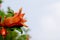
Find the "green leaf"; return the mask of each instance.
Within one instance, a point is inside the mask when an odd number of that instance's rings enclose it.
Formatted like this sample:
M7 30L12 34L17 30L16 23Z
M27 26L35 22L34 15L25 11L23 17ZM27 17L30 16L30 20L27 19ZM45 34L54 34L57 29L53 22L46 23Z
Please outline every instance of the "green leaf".
M0 40L3 40L3 38L0 34Z
M20 26L20 28L16 28L17 31L18 29L19 33L20 31L22 35L23 31L21 28Z
M9 31L9 33L7 35L5 39L8 40L16 40L16 35L17 37L18 33L14 31Z
M9 17L14 16L14 12L9 6L8 9L6 17Z
M4 11L2 10L0 10L0 16L2 17L1 20L2 22L4 19L5 14L6 15Z
M2 0L0 0L0 5L2 2Z
M10 17L14 15L14 14L9 13L5 16L8 17Z
M21 35L17 40L26 40L26 35L24 34L25 35Z

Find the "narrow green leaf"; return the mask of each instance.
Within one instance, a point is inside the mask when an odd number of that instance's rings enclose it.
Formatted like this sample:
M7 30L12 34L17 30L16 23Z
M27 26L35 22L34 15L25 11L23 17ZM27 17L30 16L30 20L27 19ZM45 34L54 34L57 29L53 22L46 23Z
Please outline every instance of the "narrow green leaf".
M8 9L6 17L10 17L14 15L14 12L9 6Z

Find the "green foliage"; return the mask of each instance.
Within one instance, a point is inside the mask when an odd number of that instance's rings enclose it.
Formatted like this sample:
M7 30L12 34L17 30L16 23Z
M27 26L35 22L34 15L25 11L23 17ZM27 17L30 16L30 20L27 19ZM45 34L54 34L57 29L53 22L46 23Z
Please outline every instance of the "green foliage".
M23 35L22 35L16 40L26 40L26 36L28 35L25 34Z
M1 35L0 38L2 40L26 40L26 38L27 34L23 34L23 30L20 28L7 28L8 33L6 37L3 39L3 37ZM19 31L20 33L22 31L21 35L19 36L17 32L15 30ZM19 37L16 39L16 38L18 35Z
M10 17L14 15L14 12L9 6L8 9L6 17Z
M2 17L1 20L2 22L4 19L5 14L6 15L4 11L2 10L0 10L0 16Z
M26 39L27 34L22 34L16 39L16 38L18 35L19 34L15 31L7 31L9 32L6 37L5 40L27 40Z
M7 35L5 39L8 40L16 40L16 35L17 37L18 33L14 31L9 31L9 33Z
M15 28L7 28L7 30L12 31L16 30L15 29L19 31L19 33L20 31L22 35L23 32L20 26L19 28L13 27Z
M20 28L16 28L16 31L17 29L20 33L21 31L21 35L23 33L22 28L21 30L21 26Z
M4 20L4 17L10 17L14 15L14 11L9 7L8 8L7 14L2 10L0 10L0 15L2 18L1 17L1 22L5 21Z
M2 0L0 0L0 5L2 2Z
M0 40L3 40L3 38L0 34Z

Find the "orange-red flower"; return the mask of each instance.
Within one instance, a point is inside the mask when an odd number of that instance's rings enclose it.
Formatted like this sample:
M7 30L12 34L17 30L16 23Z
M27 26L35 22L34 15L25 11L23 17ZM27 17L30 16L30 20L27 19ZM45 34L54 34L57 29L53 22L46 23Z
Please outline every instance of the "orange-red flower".
M26 21L23 17L24 15L22 12L22 7L17 14L16 12L13 17L10 17L6 18L5 16L4 22L0 24L3 26L10 27L17 26L21 26L19 27L24 26L28 27L24 24Z
M5 38L7 34L7 31L3 26L1 30L0 31L2 32L0 32L3 37Z

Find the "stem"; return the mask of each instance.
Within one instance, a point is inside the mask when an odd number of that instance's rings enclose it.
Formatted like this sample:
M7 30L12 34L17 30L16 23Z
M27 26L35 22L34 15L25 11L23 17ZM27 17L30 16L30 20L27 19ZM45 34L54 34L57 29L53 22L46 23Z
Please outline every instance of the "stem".
M1 3L0 5L0 11L1 9Z
M3 36L3 40L6 40L6 37Z
M4 36L3 39L4 40L5 40Z

